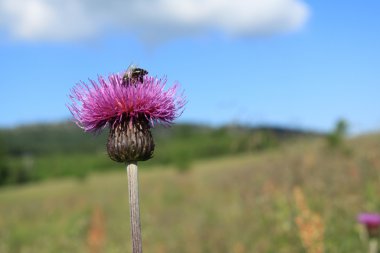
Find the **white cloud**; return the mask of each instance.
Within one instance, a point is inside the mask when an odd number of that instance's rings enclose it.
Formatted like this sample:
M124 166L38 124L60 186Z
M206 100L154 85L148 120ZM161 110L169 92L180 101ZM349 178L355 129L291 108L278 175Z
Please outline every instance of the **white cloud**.
M190 35L214 31L220 32L230 36L254 36L267 35L295 31L301 28L307 20L309 15L309 7L301 0L107 0L0 0L0 28L6 30L10 36L18 39L31 40L75 40L89 38L100 35L108 31L133 32L143 39L156 40L163 40L181 35Z

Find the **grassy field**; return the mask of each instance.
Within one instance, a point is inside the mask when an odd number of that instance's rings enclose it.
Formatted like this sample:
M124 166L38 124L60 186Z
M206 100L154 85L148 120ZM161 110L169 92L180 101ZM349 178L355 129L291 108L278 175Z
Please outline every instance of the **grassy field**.
M194 163L190 170L182 173L175 169L163 169L158 168L140 171L140 194L144 252L159 253L226 253L267 252L279 253L312 252L366 252L366 244L360 240L356 218L357 213L364 211L380 211L380 135L370 135L348 141L343 151L328 149L322 139L294 142L281 148L260 153L253 153ZM120 172L93 174L83 180L73 179L52 180L20 187L13 186L0 189L0 253L103 252L130 252L130 238L127 178L121 164Z

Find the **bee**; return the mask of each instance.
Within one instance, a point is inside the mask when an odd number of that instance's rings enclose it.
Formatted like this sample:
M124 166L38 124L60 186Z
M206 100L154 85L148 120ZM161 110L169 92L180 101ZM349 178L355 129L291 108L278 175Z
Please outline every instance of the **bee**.
M148 74L148 71L145 70L141 68L136 67L132 65L132 66L129 67L123 77L123 85L127 86L132 85L137 85L137 83L142 83L143 81L144 76Z

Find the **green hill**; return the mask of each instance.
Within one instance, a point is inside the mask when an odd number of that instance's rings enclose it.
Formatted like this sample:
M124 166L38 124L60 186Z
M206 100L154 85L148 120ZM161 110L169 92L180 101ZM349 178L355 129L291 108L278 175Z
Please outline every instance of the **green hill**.
M85 133L72 122L65 122L57 124L40 124L0 130L0 179L0 184L19 183L44 179L52 177L69 176L85 177L91 171L101 171L119 168L119 164L112 162L107 156L105 147L107 138L108 129L98 135ZM202 125L190 124L179 124L169 128L159 127L152 129L156 144L156 148L153 159L145 163L147 168L154 165L174 165L178 168L184 170L188 169L194 160L205 159L224 155L248 152L257 152L278 147L284 143L298 138L313 137L318 135L311 132L281 128L268 127L226 126L215 128Z

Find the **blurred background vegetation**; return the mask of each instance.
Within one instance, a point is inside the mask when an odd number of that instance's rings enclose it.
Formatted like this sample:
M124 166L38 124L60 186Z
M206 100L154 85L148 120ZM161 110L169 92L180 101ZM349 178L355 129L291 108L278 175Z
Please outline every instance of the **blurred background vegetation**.
M72 176L84 179L89 172L98 171L120 170L120 165L111 161L108 157L105 148L108 133L107 129L99 135L86 134L71 121L58 124L46 124L26 126L10 129L0 130L0 144L1 174L0 185L13 184L20 184L55 177ZM144 163L144 169L157 165L172 165L183 172L189 169L194 160L204 159L247 152L259 152L275 148L289 140L319 136L320 134L298 130L282 128L258 127L254 128L246 126L232 125L215 128L202 125L188 124L179 124L172 127L158 127L153 129L156 146L154 158Z
M285 128L230 125L217 128L193 124L179 124L169 128L155 128L156 151L153 160L140 164L140 193L144 251L149 252L213 252L224 253L267 252L316 252L363 252L367 250L365 236L356 221L356 215L362 211L376 211L380 209L380 134L371 134L347 138L348 123L340 119L329 133L318 133ZM0 252L39 252L129 252L130 246L129 233L128 189L124 166L113 162L108 158L105 149L107 133L96 136L84 133L72 123L33 125L1 130L0 177Z

